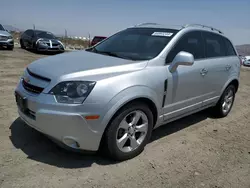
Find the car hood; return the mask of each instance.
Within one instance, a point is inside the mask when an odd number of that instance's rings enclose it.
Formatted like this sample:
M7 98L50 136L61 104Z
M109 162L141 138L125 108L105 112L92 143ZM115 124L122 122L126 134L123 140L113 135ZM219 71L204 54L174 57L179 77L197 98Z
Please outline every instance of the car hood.
M6 31L4 31L0 30L0 36L11 36L9 35L11 34Z
M104 75L110 75L119 74L136 70L143 69L146 65L148 61L141 61L141 62L123 59L95 53L84 51L79 51L75 52L69 52L62 54L48 57L37 60L30 64L28 68L32 73L48 78L52 80L68 80L72 79L79 78L79 79L88 77L90 79L94 81L103 78Z

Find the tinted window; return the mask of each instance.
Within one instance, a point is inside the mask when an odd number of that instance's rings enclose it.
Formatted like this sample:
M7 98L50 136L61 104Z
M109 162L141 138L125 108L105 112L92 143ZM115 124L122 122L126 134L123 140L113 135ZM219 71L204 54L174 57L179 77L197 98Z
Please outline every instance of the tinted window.
M55 39L56 38L52 33L43 31L36 31L36 35L39 39L40 38Z
M167 58L167 63L172 62L174 58L179 52L184 51L193 54L194 58L195 59L199 59L204 58L204 48L201 32L197 31L193 32L191 32L186 34L181 38L170 52Z
M229 56L235 56L236 54L235 50L234 49L232 44L228 39L224 38L226 49L226 55Z
M204 41L205 45L205 49L206 57L210 58L211 57L222 57L226 55L225 45L223 37L222 37L219 35L212 33L207 32L203 32Z
M110 52L104 54L115 54L122 58L136 60L147 60L151 59L155 57L159 54L172 38L178 30L167 29L157 28L129 28L118 33L110 37L106 40L96 46L94 52L98 53L106 52Z
M4 31L5 30L1 24L0 25L0 30Z
M31 36L33 35L33 31L31 30L27 30L25 33L26 35Z

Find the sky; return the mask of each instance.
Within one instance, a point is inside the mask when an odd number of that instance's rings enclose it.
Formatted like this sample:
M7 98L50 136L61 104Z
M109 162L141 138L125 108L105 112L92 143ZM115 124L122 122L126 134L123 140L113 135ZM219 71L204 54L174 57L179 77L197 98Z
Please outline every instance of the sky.
M250 0L105 0L39 0L1 0L0 23L14 26L23 30L30 28L35 24L36 28L50 31L56 34L63 34L67 30L68 35L86 36L90 33L91 36L97 35L108 36L116 32L139 23L148 22L154 22L167 25L180 25L192 23L197 23L212 26L221 30L237 45L242 44L250 44Z

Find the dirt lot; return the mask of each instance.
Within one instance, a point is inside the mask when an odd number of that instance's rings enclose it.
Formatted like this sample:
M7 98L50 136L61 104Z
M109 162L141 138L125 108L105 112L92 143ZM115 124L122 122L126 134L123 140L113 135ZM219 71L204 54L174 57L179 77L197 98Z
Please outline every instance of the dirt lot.
M14 89L22 72L26 65L43 56L34 54L20 49L15 49L13 52L9 51L0 51L0 173L0 188L11 187L100 187L158 187L192 187L231 188L250 187L250 96L250 69L243 68L241 74L241 83L233 109L231 113L227 118L221 119L213 119L208 113L204 112L199 113L159 128L154 131L152 140L147 146L141 155L131 160L119 163L115 163L96 155L87 155L71 153L59 148L44 136L24 124L18 117L17 111L13 95Z

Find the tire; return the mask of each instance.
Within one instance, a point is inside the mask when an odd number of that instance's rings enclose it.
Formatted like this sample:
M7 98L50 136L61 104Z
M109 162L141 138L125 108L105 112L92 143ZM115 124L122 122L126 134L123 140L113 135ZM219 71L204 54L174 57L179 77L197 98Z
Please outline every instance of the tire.
M235 93L236 89L234 85L232 85L232 84L228 86L223 93L220 99L214 108L212 108L212 112L216 117L221 118L226 117L230 112L234 103L235 97ZM228 92L232 92L232 99L230 100L231 102L231 104L227 109L223 107L225 102L227 103L226 101L226 97L228 93ZM229 99L228 100L229 102Z
M14 46L8 46L7 49L12 51L14 48Z
M32 48L32 49L35 53L39 53L38 46L37 46L34 44Z
M20 45L22 49L25 49L25 47L22 40L20 40Z
M122 161L130 159L138 155L143 151L145 146L148 142L151 136L152 131L153 127L153 115L151 111L147 105L143 103L139 102L134 102L127 105L120 109L111 122L106 130L104 134L104 144L102 144L109 157L115 159L113 160ZM126 140L121 138L127 138L128 141L121 142L120 141L118 145L118 140ZM143 132L137 131L145 129ZM141 118L134 118L139 116ZM126 123L121 124L122 121ZM134 126L131 125L135 122ZM126 126L126 129L122 128ZM147 131L146 129L147 124ZM138 119L138 121L135 120ZM128 129L127 127L128 124Z

